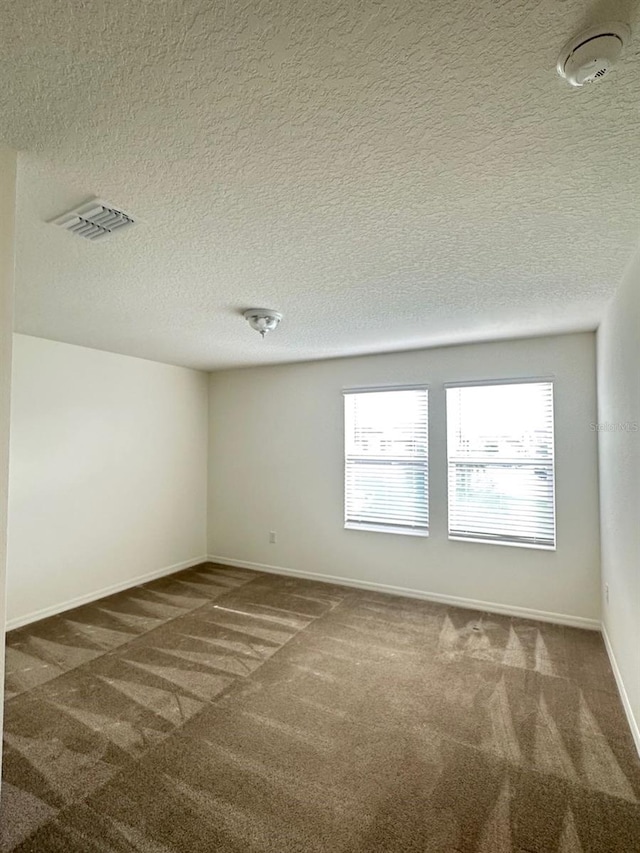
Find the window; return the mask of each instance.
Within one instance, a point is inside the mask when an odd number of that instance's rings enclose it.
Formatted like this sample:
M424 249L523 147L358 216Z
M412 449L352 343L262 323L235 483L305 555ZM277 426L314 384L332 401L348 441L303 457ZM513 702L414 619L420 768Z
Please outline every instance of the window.
M511 384L484 384L447 387L447 418L449 517L449 538L555 549L554 441L553 434L553 386L551 382L531 381Z
M384 390L345 391L345 527L428 536L428 392L425 387Z

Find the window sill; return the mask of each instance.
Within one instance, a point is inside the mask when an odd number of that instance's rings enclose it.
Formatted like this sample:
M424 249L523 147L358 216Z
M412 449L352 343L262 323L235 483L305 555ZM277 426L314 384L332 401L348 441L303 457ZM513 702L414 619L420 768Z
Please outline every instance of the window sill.
M381 525L374 525L362 524L350 522L344 523L344 529L356 530L372 532L387 533L399 535L420 537L425 538L429 536L428 530L416 528L417 529L403 529Z
M495 540L448 535L449 541L457 541L477 544L494 545L538 550L553 551L557 550L556 545L548 545L527 543L523 543Z

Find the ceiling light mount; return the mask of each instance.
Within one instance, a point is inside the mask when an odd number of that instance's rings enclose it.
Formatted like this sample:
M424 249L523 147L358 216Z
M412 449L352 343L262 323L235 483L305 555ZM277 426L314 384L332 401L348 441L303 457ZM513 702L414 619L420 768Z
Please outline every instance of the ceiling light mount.
M631 35L630 27L622 22L611 22L589 28L567 42L561 52L557 62L557 71L572 87L581 87L589 83L597 82L607 75L616 63L624 47L629 42Z
M272 331L277 327L282 319L282 314L271 309L257 308L254 308L244 311L243 315L251 327L260 333L263 339L268 331Z

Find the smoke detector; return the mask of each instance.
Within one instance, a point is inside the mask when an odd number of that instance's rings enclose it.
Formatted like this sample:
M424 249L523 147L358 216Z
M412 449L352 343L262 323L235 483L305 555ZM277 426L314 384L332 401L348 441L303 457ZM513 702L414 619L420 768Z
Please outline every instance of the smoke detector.
M276 329L282 318L282 314L278 312L269 309L255 308L244 311L243 315L251 327L260 333L263 339L267 332Z
M92 241L101 239L134 224L133 218L106 202L95 199L71 210L51 221L54 224L79 236Z
M589 83L597 82L608 74L618 60L623 48L629 41L631 34L629 27L622 22L614 22L593 27L584 31L566 43L558 59L557 66L558 74L567 80L569 84L575 87L581 87Z

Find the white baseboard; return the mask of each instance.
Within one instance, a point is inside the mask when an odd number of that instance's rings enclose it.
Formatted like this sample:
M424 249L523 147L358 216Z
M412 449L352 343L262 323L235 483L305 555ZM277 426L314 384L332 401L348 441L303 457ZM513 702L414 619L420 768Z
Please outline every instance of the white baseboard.
M421 599L464 608L571 626L592 630L600 630L601 626L599 620L565 614L543 611L436 593L339 576L329 575L258 563L226 557L208 555L207 560L215 563L254 570L262 572L304 578L322 582L333 583L351 587L380 591L385 593Z
M638 753L640 757L640 727L639 722L635 717L614 652L605 626L603 623L601 629L605 645L625 712Z
M6 626L7 631L18 628L39 620L68 610L130 588L202 563L209 559L204 555L134 577L57 604L8 620Z

